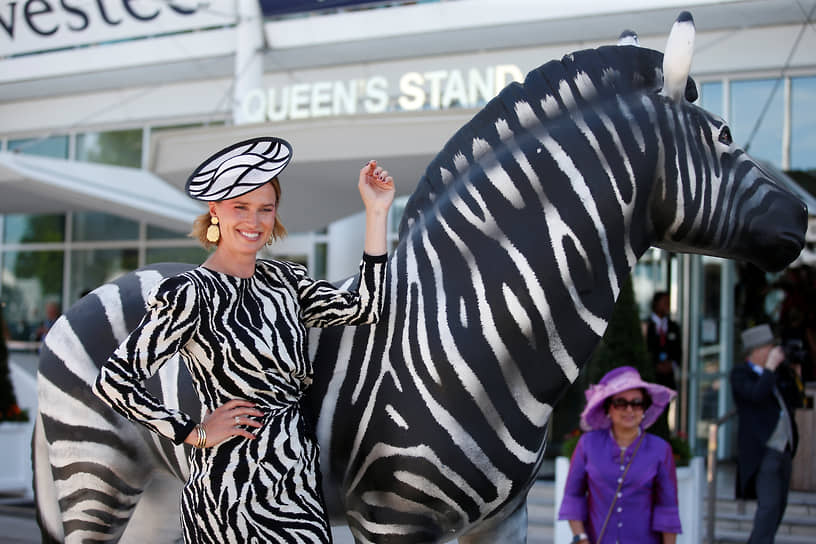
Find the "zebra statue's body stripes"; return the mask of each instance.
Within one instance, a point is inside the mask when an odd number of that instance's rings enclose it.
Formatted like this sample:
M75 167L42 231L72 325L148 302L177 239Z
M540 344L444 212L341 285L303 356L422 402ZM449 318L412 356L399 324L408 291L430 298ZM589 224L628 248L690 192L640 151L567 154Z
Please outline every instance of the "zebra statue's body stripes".
M347 522L358 542L431 543L456 539L467 544L526 541L526 494L534 480L544 452L546 427L552 407L583 366L603 333L622 282L641 254L652 245L751 261L766 269L779 270L798 255L804 243L805 211L801 202L776 186L772 178L732 142L724 121L682 100L684 88L661 88L660 53L623 45L576 53L532 71L524 85L511 85L454 136L431 165L405 211L399 245L390 259L385 307L378 325L312 331L309 350L317 372L306 403L316 417L323 483L330 513ZM128 542L166 542L178 537L178 493L187 470L184 451L117 416L89 391L101 363L142 316L145 292L164 276L180 272L180 265L155 265L101 287L72 307L47 335L40 364L38 417L35 435L35 489L44 540L111 542L123 535ZM154 393L194 415L198 409L185 371L169 364L149 382ZM667 47L664 69L670 82L685 82L687 74L673 74L675 49ZM682 14L674 28L689 29L691 20Z

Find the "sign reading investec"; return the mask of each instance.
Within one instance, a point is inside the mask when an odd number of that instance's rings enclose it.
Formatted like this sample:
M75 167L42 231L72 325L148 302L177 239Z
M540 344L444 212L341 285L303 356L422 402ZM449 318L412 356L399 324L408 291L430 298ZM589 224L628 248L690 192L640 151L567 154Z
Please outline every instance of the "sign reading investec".
M229 0L0 0L0 56L37 52L88 44L133 38L229 24L235 22L234 3Z
M491 99L510 81L523 81L523 72L516 65L497 65L479 69L444 69L421 72L406 72L395 81L380 75L359 79L297 83L279 88L253 89L246 93L240 103L245 121L249 123L269 121L297 120L310 118L396 111L436 110L457 107L466 108L478 106Z

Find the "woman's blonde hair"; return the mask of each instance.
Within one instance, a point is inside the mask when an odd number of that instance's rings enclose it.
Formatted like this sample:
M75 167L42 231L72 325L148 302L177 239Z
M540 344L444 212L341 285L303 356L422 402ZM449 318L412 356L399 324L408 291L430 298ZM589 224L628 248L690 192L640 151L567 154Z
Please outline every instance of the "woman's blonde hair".
M208 240L206 236L207 230L211 224L211 215L209 211L198 216L194 221L192 229L188 236L199 241L202 246L206 249L217 247L218 242L214 243ZM278 212L281 199L281 188L279 180L276 176L270 182L275 190L276 198L276 207L275 222L270 240L267 243L281 239L286 236L287 232L280 220Z

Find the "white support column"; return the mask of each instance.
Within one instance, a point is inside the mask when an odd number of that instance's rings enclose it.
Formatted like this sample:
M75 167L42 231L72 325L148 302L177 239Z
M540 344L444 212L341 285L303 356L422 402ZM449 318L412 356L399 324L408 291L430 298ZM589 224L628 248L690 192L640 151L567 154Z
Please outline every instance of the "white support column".
M142 145L141 162L140 167L144 170L150 170L151 151L152 153L151 144L151 127L145 124L142 128Z
M683 364L686 369L684 375L689 378L682 384L681 401L681 429L687 432L691 448L695 451L697 439L696 427L700 415L698 409L700 357L700 305L702 297L702 260L700 255L690 254L682 254L682 269L684 289L683 294L683 307L687 310L683 315L683 334L685 341L683 352Z
M736 267L734 260L725 260L721 263L720 308L720 370L723 382L718 393L718 417L725 415L732 407L731 389L729 383L729 373L735 362L735 352L734 348L735 340L735 306L734 287L737 281ZM729 426L723 424L719 429L718 444L719 442L718 456L719 460L730 458L731 451Z
M791 77L784 77L784 105L783 118L782 141L782 159L781 168L784 170L790 170L790 156L792 123L791 114Z
M249 90L262 88L263 72L263 53L264 45L263 20L258 0L236 0L238 16L238 23L236 29L236 37L237 41L234 71L233 96L232 105L233 121L236 125L252 121L245 115L242 105L244 97Z
M65 215L65 227L63 273L63 278L61 312L65 313L73 302L71 299L72 264L73 224L73 211L68 211Z
M3 251L5 243L4 233L5 225L5 215L0 213L0 274L4 274L4 251ZM2 281L0 281L0 299L3 293ZM0 311L3 311L1 305L0 307Z

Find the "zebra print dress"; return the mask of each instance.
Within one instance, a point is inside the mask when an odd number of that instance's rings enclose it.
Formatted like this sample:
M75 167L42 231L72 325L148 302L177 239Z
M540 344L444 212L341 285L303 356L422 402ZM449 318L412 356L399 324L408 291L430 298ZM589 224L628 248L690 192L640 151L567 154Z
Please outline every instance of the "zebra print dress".
M354 290L337 289L328 282L311 280L302 266L286 262L258 260L253 277L243 279L200 267L162 281L148 296L148 313L102 368L93 391L121 414L180 444L197 424L191 416L160 402L143 383L176 353L188 367L203 407L212 410L232 399L251 400L265 415L253 441L235 436L213 447L191 450L189 477L181 498L181 518L186 543L236 543L265 542L320 543L332 541L318 476L318 445L300 410L299 401L311 382L312 370L307 351L306 327L375 323L383 306L386 256L363 256L359 286Z

